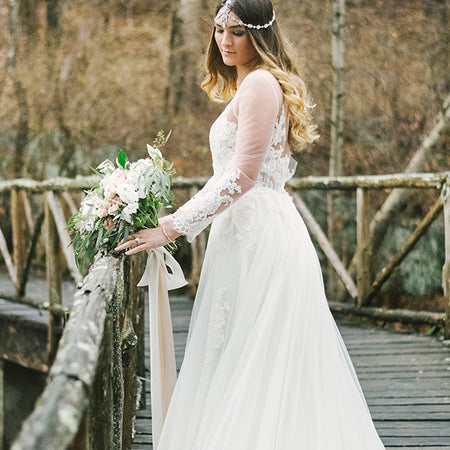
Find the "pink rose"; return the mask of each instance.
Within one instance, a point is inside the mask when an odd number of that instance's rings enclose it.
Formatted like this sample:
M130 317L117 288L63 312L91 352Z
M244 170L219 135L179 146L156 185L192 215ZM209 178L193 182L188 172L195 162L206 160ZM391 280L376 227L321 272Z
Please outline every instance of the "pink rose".
M120 205L120 200L113 200L111 204L108 209L108 214L110 214L110 215L119 209Z
M97 211L97 215L98 217L103 218L107 216L108 214L108 208L101 206L103 207L98 208Z

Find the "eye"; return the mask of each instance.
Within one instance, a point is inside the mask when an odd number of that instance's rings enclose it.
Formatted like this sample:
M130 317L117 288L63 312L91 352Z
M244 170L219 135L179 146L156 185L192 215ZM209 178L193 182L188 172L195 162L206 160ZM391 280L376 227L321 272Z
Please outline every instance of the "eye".
M215 33L222 33L225 31L221 28L215 27Z
M233 35L238 36L243 36L244 34L244 32L238 31L234 32L233 31Z

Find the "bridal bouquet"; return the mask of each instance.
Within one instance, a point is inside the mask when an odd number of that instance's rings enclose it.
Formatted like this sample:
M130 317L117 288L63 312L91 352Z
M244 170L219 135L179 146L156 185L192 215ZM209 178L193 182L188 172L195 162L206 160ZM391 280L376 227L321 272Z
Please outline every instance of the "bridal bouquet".
M73 236L71 243L74 247L77 264L81 271L85 263L91 264L95 254L101 250L108 252L112 251L121 241L125 241L129 235L146 228L153 228L158 226L158 213L162 207L170 206L174 198L171 188L173 169L173 165L164 159L159 148L168 141L160 131L155 140L153 146L147 145L149 157L135 162L130 162L125 152L120 150L115 164L109 160L105 160L94 170L101 178L100 182L87 192L82 202L80 210L72 216L69 222L69 228Z

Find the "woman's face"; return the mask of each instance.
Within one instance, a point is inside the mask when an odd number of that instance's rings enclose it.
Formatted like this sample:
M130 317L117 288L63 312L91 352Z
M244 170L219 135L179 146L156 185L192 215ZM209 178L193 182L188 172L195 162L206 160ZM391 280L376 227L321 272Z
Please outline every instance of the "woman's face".
M225 25L220 18L221 10L215 20L215 39L222 56L224 64L228 66L236 66L238 70L245 67L252 67L257 56L257 53L249 38L247 30L244 26L239 25L239 18L231 11Z

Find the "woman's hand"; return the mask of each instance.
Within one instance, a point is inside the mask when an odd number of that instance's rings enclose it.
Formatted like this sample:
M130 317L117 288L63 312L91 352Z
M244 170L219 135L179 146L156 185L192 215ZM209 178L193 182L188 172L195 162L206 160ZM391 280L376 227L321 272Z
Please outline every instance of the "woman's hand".
M158 228L148 229L141 230L136 233L132 235L129 235L127 241L118 245L115 249L117 251L128 250L124 253L127 255L131 255L142 251L149 250L166 245L170 242L164 235L161 228L159 226Z
M156 228L141 230L134 234L129 236L126 242L120 244L114 249L117 251L128 250L124 253L127 255L131 255L142 251L149 250L163 246L175 241L175 240L180 234L173 228L173 217L171 214L160 219L160 227Z

